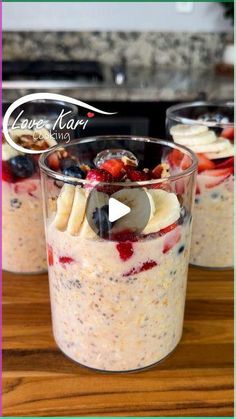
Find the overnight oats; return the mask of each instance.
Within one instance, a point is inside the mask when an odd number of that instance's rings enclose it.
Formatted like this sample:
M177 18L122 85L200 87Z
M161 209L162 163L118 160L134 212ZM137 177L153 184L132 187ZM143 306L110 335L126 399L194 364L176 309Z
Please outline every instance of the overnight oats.
M47 270L45 239L43 216L41 184L38 163L38 154L32 154L22 153L9 145L2 133L2 241L3 245L2 254L2 263L3 269L9 271L17 273L39 273ZM9 128L9 132L14 142L28 150L42 151L57 144L57 142L45 127L39 130L19 129L13 130ZM39 111L41 106L45 109L46 104L28 104L31 112ZM9 105L10 104L3 104L3 114ZM50 114L50 107L48 108L48 117ZM52 107L55 113L55 104Z
M60 349L73 360L85 366L105 371L129 371L145 368L162 360L177 346L182 334L192 218L192 202L194 198L196 161L194 155L186 149L157 140L127 137L97 137L65 145L66 157L59 162L57 172L50 167L51 152L43 156L40 160L45 206L45 220L53 330L55 339ZM123 215L119 215L120 205L128 211ZM55 179L58 186L57 191L50 186Z
M194 103L171 107L167 112L169 132L175 143L185 145L197 154L198 162L198 171L196 189L190 262L194 265L211 268L231 268L233 264L233 220L234 156L234 133L233 104L214 105L201 103Z

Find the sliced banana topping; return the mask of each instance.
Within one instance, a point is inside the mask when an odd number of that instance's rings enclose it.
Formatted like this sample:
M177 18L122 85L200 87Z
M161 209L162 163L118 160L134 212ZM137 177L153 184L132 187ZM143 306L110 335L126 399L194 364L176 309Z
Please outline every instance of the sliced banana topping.
M218 138L216 142L202 145L191 145L192 152L193 151L197 153L217 152L221 151L229 147L230 145L230 141L222 137L223 138Z
M61 231L65 231L67 227L68 222L71 212L73 204L74 197L75 191L75 186L70 184L64 184L61 190L57 200L57 210L54 222L57 229Z
M197 136L200 134L206 133L208 131L208 127L204 125L188 125L178 124L174 126L170 129L171 136L172 135L177 140L179 138L184 138L188 139L188 137L193 136Z
M85 194L85 190L78 185L75 188L75 190L72 208L70 214L67 227L67 231L72 235L76 235L78 234L85 215L86 203L87 199Z
M166 227L172 224L178 220L180 216L180 205L178 199L174 193L170 193L160 189L149 189L148 193L150 197L153 201L152 208L155 208L155 211L151 213L149 221L147 225L143 231L144 234L148 234L157 232Z
M197 153L207 153L207 157L211 159L224 157L228 157L233 155L233 148L229 140L225 138L221 137L217 137L214 131L203 125L187 125L177 124L170 129L170 132L175 142L179 144L184 145L188 147L193 151Z

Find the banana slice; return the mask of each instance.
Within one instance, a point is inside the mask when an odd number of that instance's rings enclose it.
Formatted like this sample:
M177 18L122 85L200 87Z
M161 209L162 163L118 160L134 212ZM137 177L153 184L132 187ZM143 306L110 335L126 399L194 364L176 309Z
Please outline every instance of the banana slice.
M75 189L74 198L72 207L69 219L68 221L67 230L71 235L75 235L78 234L79 230L84 218L86 205L86 201L87 201L84 189L77 185Z
M191 146L191 150L197 153L207 153L211 152L216 153L228 148L230 145L230 141L222 137L220 137L213 143L198 145L193 145Z
M196 146L205 144L209 144L214 143L217 139L216 135L214 131L207 131L205 132L199 133L198 135L194 135L186 137L185 136L181 137L173 137L176 144L177 143L178 144L192 147L192 146L196 145Z
M215 152L213 152L205 153L206 157L211 160L213 159L217 159L231 157L234 155L234 147L231 143L229 146L221 151Z
M80 237L90 238L94 238L98 235L98 230L93 221L93 215L96 209L99 208L103 207L104 205L108 205L109 200L109 196L106 194L102 192L97 191L93 189L88 198L87 201L86 215L85 216L79 232Z
M147 225L143 231L144 234L148 234L157 232L166 227L172 224L178 220L180 216L180 205L178 199L174 193L170 193L160 189L156 190L155 189L151 190L151 188L148 192L151 197L153 201L153 207L155 207L155 210L153 214L151 214L149 221Z
M175 138L181 138L185 137L186 139L190 136L197 136L200 134L205 133L208 131L208 127L204 125L189 125L177 124L170 129L170 132L174 139Z
M7 143L3 143L5 144L2 144L2 160L5 161L6 161L12 158L22 154L17 150L12 147Z
M61 190L57 200L57 210L54 222L55 222L55 225L58 230L62 231L66 230L68 221L71 213L74 198L75 190L75 186L70 184L64 184L64 185Z

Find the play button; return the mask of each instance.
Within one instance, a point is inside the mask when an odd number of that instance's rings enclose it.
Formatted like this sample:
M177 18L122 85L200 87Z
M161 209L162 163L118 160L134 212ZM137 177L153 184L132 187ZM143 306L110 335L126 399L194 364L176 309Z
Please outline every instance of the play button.
M110 198L109 201L108 215L109 219L110 222L114 222L123 217L129 213L130 213L131 209L126 205L114 198Z
M88 195L86 209L86 228L90 229L91 237L95 234L101 238L112 240L116 240L118 234L120 241L122 234L129 232L136 235L142 234L150 218L151 210L150 200L148 196L147 189L141 187L138 184L132 183L132 187L128 187L124 182L124 187L118 186L114 184L105 184L100 183L88 190Z

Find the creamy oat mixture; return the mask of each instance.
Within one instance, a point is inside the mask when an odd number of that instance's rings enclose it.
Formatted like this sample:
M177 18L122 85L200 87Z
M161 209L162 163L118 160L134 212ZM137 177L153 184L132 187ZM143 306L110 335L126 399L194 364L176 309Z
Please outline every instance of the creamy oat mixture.
M161 360L175 348L181 338L183 323L190 235L190 217L185 225L179 225L173 230L160 237L132 243L133 255L129 260L121 262L116 242L103 240L93 240L72 236L67 232L59 232L52 221L47 228L47 239L50 252L49 265L49 273L53 328L55 339L62 351L72 359L86 366L108 371L124 371L144 368ZM175 243L171 249L163 253L165 246L168 242ZM140 272L140 268L145 266L146 270Z

